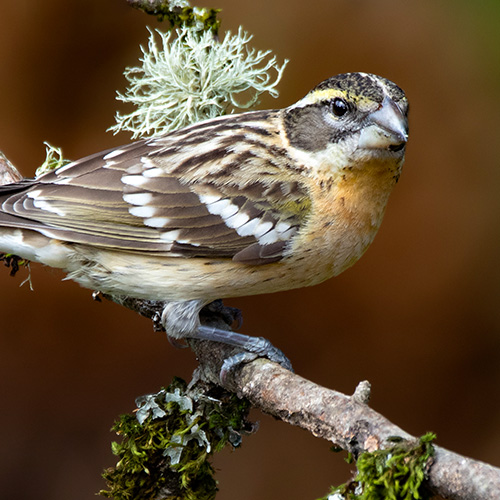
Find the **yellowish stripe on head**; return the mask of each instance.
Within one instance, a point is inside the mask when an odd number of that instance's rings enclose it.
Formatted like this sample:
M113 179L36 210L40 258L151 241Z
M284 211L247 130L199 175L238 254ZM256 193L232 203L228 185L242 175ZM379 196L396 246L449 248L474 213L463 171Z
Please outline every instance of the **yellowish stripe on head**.
M308 94L300 101L297 104L301 106L316 104L331 100L337 97L342 98L354 103L361 111L373 109L373 100L362 95L356 95L349 91L332 88L333 89L324 89L313 91Z

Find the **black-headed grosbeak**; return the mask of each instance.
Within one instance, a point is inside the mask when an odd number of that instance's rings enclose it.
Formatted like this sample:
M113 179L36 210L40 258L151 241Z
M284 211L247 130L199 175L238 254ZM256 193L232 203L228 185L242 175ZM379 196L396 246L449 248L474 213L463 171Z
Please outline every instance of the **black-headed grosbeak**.
M26 180L0 187L0 251L62 269L82 286L112 295L166 301L162 320L168 335L175 338L209 336L199 323L199 311L208 303L219 298L267 293L317 284L344 271L361 257L379 228L390 193L401 172L408 135L408 102L402 89L386 79L362 72L338 75L319 84L301 100L285 109L256 111L210 119L157 138L147 139L86 157L35 179ZM253 349L236 335L227 341Z

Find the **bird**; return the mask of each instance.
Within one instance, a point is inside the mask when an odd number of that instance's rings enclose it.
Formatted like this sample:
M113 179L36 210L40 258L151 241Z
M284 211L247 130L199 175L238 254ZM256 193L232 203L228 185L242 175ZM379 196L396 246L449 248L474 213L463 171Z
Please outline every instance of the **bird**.
M403 90L390 80L370 73L355 72L336 75L321 82L296 103L281 109L258 110L212 118L160 136L143 139L77 160L40 176L0 186L0 252L64 270L69 278L87 288L114 296L163 301L161 321L171 339L206 338L236 345L255 355L268 355L273 346L242 334L202 326L199 317L202 308L217 299L269 293L315 285L343 272L361 257L379 229L391 191L400 177L408 136L408 100Z

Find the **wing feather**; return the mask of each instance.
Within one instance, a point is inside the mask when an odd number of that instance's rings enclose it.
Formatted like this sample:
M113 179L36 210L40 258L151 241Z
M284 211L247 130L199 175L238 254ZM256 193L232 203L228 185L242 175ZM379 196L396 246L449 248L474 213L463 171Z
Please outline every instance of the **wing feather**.
M276 146L276 135L269 132L270 123L278 131L279 111L265 111L214 119L167 135L161 138L140 141L84 158L31 181L0 187L0 224L28 228L68 242L83 243L132 251L151 252L176 256L230 258L249 264L263 264L280 260L286 253L287 246L307 216L309 208L308 193L297 174L282 175L287 150Z

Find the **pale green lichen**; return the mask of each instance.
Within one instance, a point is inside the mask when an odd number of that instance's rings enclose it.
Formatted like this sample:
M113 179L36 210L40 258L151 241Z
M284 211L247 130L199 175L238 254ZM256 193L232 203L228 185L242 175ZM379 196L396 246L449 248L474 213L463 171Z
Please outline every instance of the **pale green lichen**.
M168 3L171 9L179 8L183 8L191 6L190 5L190 3L186 0L170 0Z
M42 165L37 168L35 172L35 179L46 173L56 169L70 163L70 160L64 160L61 148L54 147L47 142L44 142L46 149L46 156L45 160Z
M132 137L157 136L199 121L227 113L230 108L247 108L255 104L261 94L267 92L275 98L278 94L276 87L281 78L287 61L279 65L275 56L270 57L270 51L258 51L247 46L252 37L241 28L235 36L228 32L222 40L218 41L211 31L199 31L192 28L182 27L168 33L150 31L148 49L143 49L142 66L125 69L125 76L131 85L124 94L118 93L117 99L133 105L137 108L128 115L116 114L116 126L110 128L113 132L126 131L132 132ZM270 75L271 70L277 71L274 78Z

